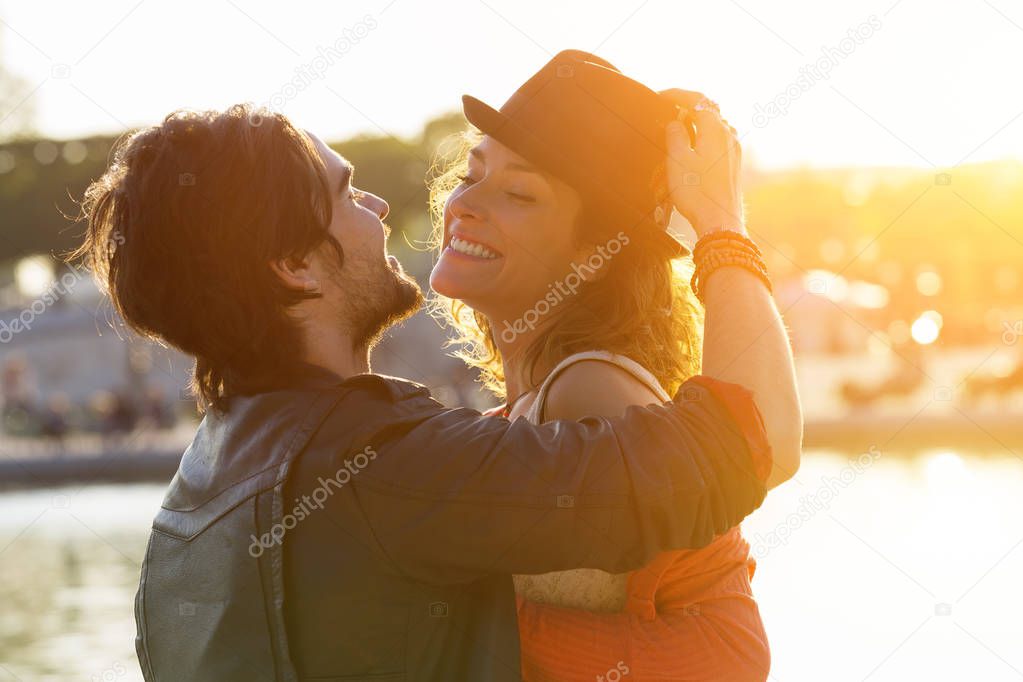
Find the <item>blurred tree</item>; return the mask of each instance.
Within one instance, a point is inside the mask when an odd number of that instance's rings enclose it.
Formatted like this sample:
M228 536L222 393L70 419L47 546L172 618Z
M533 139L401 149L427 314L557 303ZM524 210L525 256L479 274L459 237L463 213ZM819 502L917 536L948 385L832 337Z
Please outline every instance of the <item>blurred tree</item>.
M882 284L890 291L890 305L872 314L870 325L882 328L893 320L911 321L925 309L937 309L946 319L946 342L967 342L1001 330L1002 319L1017 319L1023 297L1023 220L1023 162L1010 160L956 168L949 177L915 169L864 169L757 171L745 187L748 220L766 253L778 256L775 278L792 281L813 268L840 272L844 277ZM63 253L77 245L84 228L61 215L77 216L77 204L89 182L104 172L115 137L105 136L66 141L21 138L0 144L0 264L33 253ZM404 240L421 245L428 231L426 179L438 158L438 148L444 140L466 128L461 113L450 113L429 121L415 138L361 135L331 145L356 166L356 184L385 198L390 206L391 246L400 252ZM922 270L938 275L939 291L931 295L917 285ZM430 255L405 251L401 255L419 263L419 274L430 268Z
M27 81L14 73L0 61L0 140L13 139L31 134L35 117L35 111L32 99L34 90ZM4 36L0 25L0 55L3 54Z
M64 141L20 138L0 145L0 263L34 253L58 254L74 249L81 237L84 227L66 219L79 215L78 204L88 184L105 171L116 136L96 136L88 138ZM422 239L427 199L426 178L437 146L443 138L464 128L464 120L460 114L446 114L427 123L421 135L410 140L389 136L359 136L330 145L356 166L355 181L359 187L384 197L391 206L387 223L395 230L392 239L402 239L405 231L414 228L417 233L408 235L410 240Z

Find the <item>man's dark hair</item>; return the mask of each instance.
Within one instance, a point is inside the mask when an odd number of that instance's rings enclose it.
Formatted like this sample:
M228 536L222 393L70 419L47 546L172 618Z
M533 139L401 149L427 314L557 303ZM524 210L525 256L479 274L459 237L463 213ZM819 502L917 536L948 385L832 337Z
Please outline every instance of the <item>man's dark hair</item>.
M159 125L138 131L116 144L110 168L86 190L82 207L87 226L84 242L68 259L84 259L128 326L145 337L169 344L196 358L192 384L200 409L227 410L232 395L250 393L278 382L302 353L300 332L285 309L312 294L287 288L270 268L271 261L290 257L303 258L326 241L335 250L339 268L343 257L339 243L327 232L331 219L331 197L325 167L311 140L282 115L243 104L222 111L175 111Z

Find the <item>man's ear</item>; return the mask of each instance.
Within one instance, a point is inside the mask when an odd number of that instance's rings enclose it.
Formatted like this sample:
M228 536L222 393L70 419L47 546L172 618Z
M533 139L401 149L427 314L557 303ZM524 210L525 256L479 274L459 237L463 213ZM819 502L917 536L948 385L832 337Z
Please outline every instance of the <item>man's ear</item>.
M270 266L284 285L290 289L311 293L320 293L319 281L310 268L311 263L309 258L298 258L293 256L271 261Z

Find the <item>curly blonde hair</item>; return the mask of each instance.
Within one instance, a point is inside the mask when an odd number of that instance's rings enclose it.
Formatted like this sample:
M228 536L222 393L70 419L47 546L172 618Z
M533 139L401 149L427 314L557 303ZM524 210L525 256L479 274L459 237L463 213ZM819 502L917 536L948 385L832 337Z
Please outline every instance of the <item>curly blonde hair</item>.
M649 370L668 393L674 394L682 382L701 371L703 311L689 285L693 262L672 260L636 237L610 260L606 277L586 282L558 308L559 313L546 332L524 350L526 366L530 368L530 379L538 363L549 368L576 352L598 349L628 356ZM432 293L429 303L430 313L457 333L448 343L459 348L453 354L480 371L482 384L501 399L507 399L502 359L489 318L460 301ZM467 170L468 152L483 136L477 130L450 137L441 145L429 182L432 231L430 247L438 252L443 242L445 204ZM617 230L589 217L586 196L574 229L578 243L599 243Z

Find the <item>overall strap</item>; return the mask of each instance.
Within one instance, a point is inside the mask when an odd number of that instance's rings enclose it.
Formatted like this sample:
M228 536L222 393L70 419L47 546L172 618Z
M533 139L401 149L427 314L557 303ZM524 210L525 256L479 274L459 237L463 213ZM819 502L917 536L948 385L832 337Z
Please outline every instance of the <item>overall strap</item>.
M663 401L668 401L672 398L664 389L654 375L641 365L627 356L601 350L592 350L579 352L567 357L558 364L545 379L540 388L537 396L526 415L529 421L539 424L545 421L544 411L547 395L552 384L559 374L572 365L585 360L597 360L620 367L642 383Z

